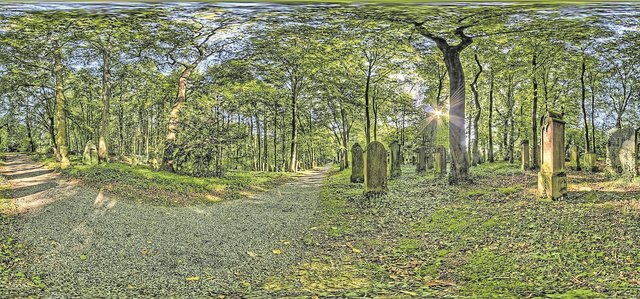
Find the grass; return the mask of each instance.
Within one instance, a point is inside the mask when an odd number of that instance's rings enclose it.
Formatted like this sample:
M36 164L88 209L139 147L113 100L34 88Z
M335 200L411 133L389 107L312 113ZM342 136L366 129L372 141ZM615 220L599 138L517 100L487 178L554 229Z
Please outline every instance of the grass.
M457 186L448 186L445 179L439 179L430 174L419 175L409 166L404 166L402 178L389 181L389 195L371 201L365 200L362 194L362 185L349 183L349 171L337 172L328 179L322 193L322 211L313 231L307 238L309 246L308 262L301 265L295 275L270 279L270 287L278 286L277 295L284 297L312 296L343 297L349 296L390 298L427 297L458 298L577 298L640 297L640 253L637 249L640 236L640 191L633 182L622 187L619 182L608 182L604 175L579 172L569 172L570 194L563 201L540 201L536 193L536 173L523 174L516 165L501 162L472 168L473 182Z
M110 163L91 166L81 165L76 165L62 172L65 177L71 179L79 179L86 185L102 190L110 194L124 198L146 203L172 205L184 205L208 203L243 198L254 192L259 192L283 183L291 179L295 175L288 173L279 173L244 171L230 171L222 178L201 178L160 171L155 171L149 167L142 165L134 166L118 163ZM46 164L51 161L46 158L41 160Z

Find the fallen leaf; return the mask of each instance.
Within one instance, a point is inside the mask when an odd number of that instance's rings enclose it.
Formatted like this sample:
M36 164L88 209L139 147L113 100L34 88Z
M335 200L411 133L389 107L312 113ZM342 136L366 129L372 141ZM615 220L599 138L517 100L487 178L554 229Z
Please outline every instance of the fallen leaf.
M87 259L87 256L85 255L81 255L79 256L80 260L82 260L83 261Z
M276 255L279 255L283 252L279 249L274 249L273 248L272 253Z
M247 251L247 253L250 257L254 258L257 257L257 253L251 251Z
M200 277L198 276L194 276L190 277L188 277L187 276L186 281L196 281L200 280Z

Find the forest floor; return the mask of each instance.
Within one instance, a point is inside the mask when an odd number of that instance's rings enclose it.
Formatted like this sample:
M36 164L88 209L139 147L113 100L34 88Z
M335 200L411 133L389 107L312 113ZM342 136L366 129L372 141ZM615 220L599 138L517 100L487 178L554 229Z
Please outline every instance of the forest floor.
M568 171L568 197L554 201L538 198L536 188L537 174L531 171L523 174L516 165L500 162L472 168L472 182L457 186L448 186L445 178L438 178L431 174L417 174L411 165L403 166L401 178L389 180L389 195L367 201L362 194L362 184L349 183L350 170L334 173L325 184L322 193L322 212L319 216L314 233L310 234L306 262L296 267L290 275L272 275L262 286L273 295L289 298L307 297L406 298L412 297L463 298L640 298L640 181L608 177L603 173Z
M568 171L569 195L562 200L552 201L537 197L535 172L522 173L517 166L503 162L472 167L472 182L452 187L431 173L417 174L411 164L403 166L401 178L389 180L389 194L375 199L364 199L361 184L349 183L350 170L322 168L260 193L254 191L246 197L203 204L163 204L133 201L121 196L123 188L97 188L100 180L109 179L114 184L122 177L132 180L135 175L147 174L137 168L114 166L84 169L92 177L78 184L69 172L60 176L46 171L23 156L10 156L2 171L10 184L23 183L48 184L49 188L18 189L17 193L0 192L0 202L25 197L33 199L56 199L14 218L0 229L6 236L0 246L0 284L0 297L29 295L55 297L78 295L89 297L175 297L318 298L370 297L383 298L435 297L443 298L633 298L640 295L640 179L611 178L603 173ZM118 173L112 178L100 173L101 169ZM0 181L0 191L8 185Z
M11 226L3 231L12 236L10 251L20 251L21 255L16 262L5 262L4 288L0 288L0 297L33 295L51 297L81 296L86 297L132 297L179 296L183 297L246 294L268 274L285 272L301 261L305 247L303 238L308 232L319 206L321 185L330 168L326 167L305 173L297 179L264 192L251 194L247 198L202 205L169 206L116 199L99 190L70 180L65 180L23 155L9 155L0 171L14 188L7 197L17 203L17 210L24 213L12 220Z

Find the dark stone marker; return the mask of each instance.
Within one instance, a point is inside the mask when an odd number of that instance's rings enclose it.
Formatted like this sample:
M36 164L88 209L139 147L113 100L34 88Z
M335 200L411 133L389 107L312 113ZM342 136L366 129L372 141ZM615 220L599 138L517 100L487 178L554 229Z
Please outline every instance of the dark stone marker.
M426 170L427 168L427 147L425 146L420 146L417 150L416 172L422 172Z
M365 196L369 197L373 197L387 193L387 153L383 144L377 141L373 141L368 145L366 149L365 172Z
M394 141L390 144L391 158L391 162L390 177L392 178L396 178L400 176L401 174L402 157L401 148L400 144L396 141Z
M443 145L438 145L433 155L434 164L434 171L438 176L442 176L446 174L446 151Z
M530 163L529 165L530 160L529 151L529 141L527 140L523 140L521 146L522 144L521 157L521 170L523 171L527 171L530 167Z
M356 183L360 183L364 182L364 167L363 150L361 146L356 142L351 148L352 158L352 165L351 182Z

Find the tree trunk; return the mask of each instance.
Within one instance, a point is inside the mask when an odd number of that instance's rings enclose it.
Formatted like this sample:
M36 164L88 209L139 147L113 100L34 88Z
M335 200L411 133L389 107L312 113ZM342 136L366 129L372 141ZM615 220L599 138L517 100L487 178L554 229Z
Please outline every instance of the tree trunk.
M196 65L186 66L179 79L178 88L176 100L170 112L167 128L167 134L165 140L165 147L163 159L163 169L170 172L175 172L174 165L174 155L176 144L176 139L177 125L178 127L180 113L186 100L187 83L190 76Z
M450 88L449 128L449 137L451 161L451 171L449 179L450 183L455 183L467 180L468 174L468 159L466 151L465 138L465 81L463 68L460 61L459 52L456 48L448 48L444 53L445 63L447 66L449 76Z
M479 69L474 78L474 80L471 86L473 94L476 111L475 116L473 122L473 139L472 152L473 156L472 165L478 165L480 162L480 153L478 148L479 136L479 130L478 126L481 115L482 110L479 99L479 95L477 89L477 82L479 77L483 70L482 66L480 62L477 54L475 54L474 57L477 65Z
M297 100L295 95L295 91L291 98L292 117L291 124L291 140L290 149L289 170L291 172L297 172Z
M60 164L60 168L63 169L67 168L71 164L67 157L68 151L66 140L67 130L66 125L65 104L62 59L62 50L57 41L54 41L54 64L55 86L55 102L56 130L57 159Z
M493 110L494 99L493 95L494 91L494 76L492 72L491 74L490 82L489 103L489 107L488 130L488 161L492 163L494 162L493 143L493 136L492 132L493 128Z
M532 112L531 123L532 127L531 146L532 154L532 158L531 169L537 169L539 166L539 159L538 136L537 130L538 128L537 112L538 106L538 93L537 70L537 53L534 53L532 60L532 79L533 89Z
M371 125L370 118L370 101L369 97L370 89L370 85L372 66L370 65L368 69L366 80L365 89L365 138L366 142L365 149L366 151L366 147L371 141L371 134L370 129Z
M584 132L585 140L585 150L587 153L591 152L590 148L591 146L589 134L589 126L587 118L586 103L586 89L585 80L586 64L584 56L583 57L581 67L581 106L583 117Z
M99 162L104 163L108 162L109 158L108 146L109 124L109 116L111 96L111 86L110 79L111 81L110 58L110 49L108 46L103 49L102 54L103 58L102 75L102 97L103 105L101 113L101 127L99 132L98 153Z

